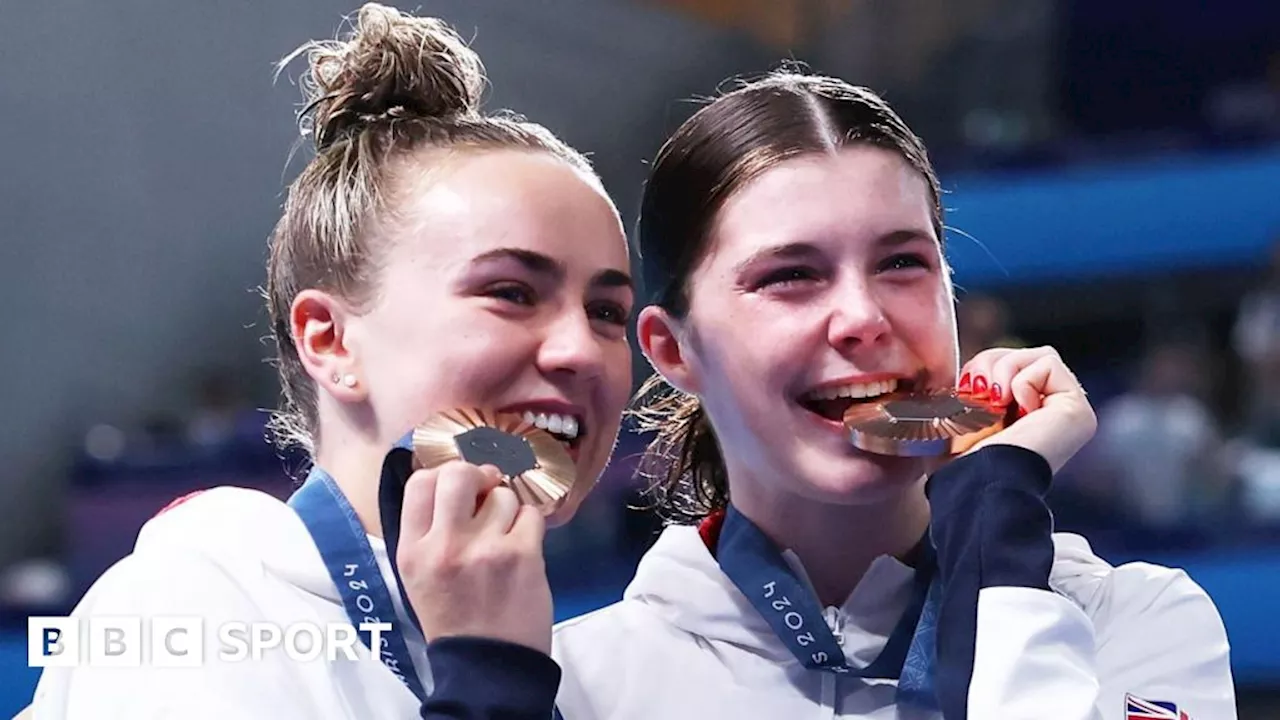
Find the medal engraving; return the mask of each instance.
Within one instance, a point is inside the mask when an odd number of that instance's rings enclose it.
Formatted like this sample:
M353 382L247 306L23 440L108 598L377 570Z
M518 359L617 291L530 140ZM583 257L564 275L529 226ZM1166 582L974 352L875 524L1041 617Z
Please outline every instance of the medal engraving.
M493 464L506 476L513 477L538 467L537 459L531 445L523 438L486 426L467 431L455 437L455 441L462 459L472 464L478 465Z

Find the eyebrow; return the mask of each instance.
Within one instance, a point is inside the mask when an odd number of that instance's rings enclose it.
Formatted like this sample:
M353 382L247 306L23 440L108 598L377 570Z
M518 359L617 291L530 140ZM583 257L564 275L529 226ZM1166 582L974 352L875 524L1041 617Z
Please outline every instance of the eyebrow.
M514 260L534 274L542 275L557 283L562 282L567 272L563 262L539 252L517 248L499 248L481 254L472 259L471 264L475 265L502 260ZM596 287L633 289L633 279L625 272L611 268L597 272L592 278L590 284Z
M761 249L734 266L734 273L740 275L759 263L768 260L801 260L820 256L825 252L815 244L807 242L795 242ZM881 249L894 247L920 240L933 241L931 232L918 229L900 229L878 237L873 242L874 246Z
M634 290L632 278L627 273L614 269L607 269L597 273L592 279L591 284L595 286L609 288L621 288L629 290Z
M813 244L800 242L802 243L790 243L761 249L734 266L734 274L738 276L757 264L767 260L805 259L821 255L821 251Z
M930 230L912 228L908 229L901 229L880 237L874 243L880 247L893 247L915 241L920 240L934 242L933 232Z

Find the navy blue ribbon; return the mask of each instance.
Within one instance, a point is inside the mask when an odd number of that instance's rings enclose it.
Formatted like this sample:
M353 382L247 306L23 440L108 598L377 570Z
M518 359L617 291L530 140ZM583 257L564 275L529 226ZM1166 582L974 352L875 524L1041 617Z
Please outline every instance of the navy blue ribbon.
M400 527L405 485L412 471L411 434L405 436L385 458L379 488L379 509L381 524L391 566L405 606L410 609L411 618L415 625L421 631L416 614L412 612L412 607L405 593L396 558L400 539ZM552 720L565 720L557 707L553 708Z
M350 622L358 629L362 623L389 623L390 630L381 632L379 648L369 648L378 654L383 664L407 686L421 702L426 696L401 630L401 622L365 531L351 505L330 475L317 467L312 470L304 484L292 496L288 502L305 524L339 593ZM371 639L360 633L361 640L369 647ZM412 610L406 603L406 609L412 617Z
M933 672L936 656L936 619L942 590L934 581L936 559L928 536L922 541L911 601L878 657L864 669L849 665L839 643L825 620L821 605L807 584L798 577L774 543L749 520L730 505L727 510L715 552L721 568L764 618L795 657L807 668L870 679L885 679L898 681L898 701L937 710Z

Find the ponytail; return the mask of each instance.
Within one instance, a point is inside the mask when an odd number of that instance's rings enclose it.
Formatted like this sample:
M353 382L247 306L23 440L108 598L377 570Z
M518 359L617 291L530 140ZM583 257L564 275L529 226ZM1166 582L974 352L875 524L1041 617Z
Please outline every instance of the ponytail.
M650 484L646 491L654 500L645 509L655 510L667 523L684 525L695 524L708 515L727 506L729 499L727 473L719 445L709 420L698 398L671 387L657 374L645 381L636 395L636 407L631 412L641 432L653 432L657 434L649 444L640 462L639 473Z

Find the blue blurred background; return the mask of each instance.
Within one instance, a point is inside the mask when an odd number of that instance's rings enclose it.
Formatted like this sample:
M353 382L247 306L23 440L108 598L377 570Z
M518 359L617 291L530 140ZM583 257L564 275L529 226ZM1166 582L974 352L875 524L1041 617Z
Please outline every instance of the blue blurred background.
M765 71L788 57L883 92L925 138L943 174L966 354L996 344L1055 344L1083 379L1102 417L1098 437L1059 477L1052 498L1060 529L1082 532L1112 562L1144 558L1184 568L1216 598L1231 636L1242 718L1280 718L1280 346L1280 3L1258 0L1104 2L1098 0L431 0L400 7L447 18L469 37L488 64L493 85L490 105L523 111L589 153L631 225L648 157L694 106L684 99L709 94L729 75ZM50 0L5 5L5 62L0 63L0 125L7 140L0 182L0 379L0 609L0 715L27 703L37 676L24 662L25 616L66 612L98 574L129 550L140 525L175 496L229 482L287 495L300 459L279 457L263 440L263 421L277 393L256 289L284 186L302 164L285 162L295 137L296 67L273 84L273 63L306 39L331 36L356 3L327 0L226 3ZM628 433L605 482L574 523L549 538L550 565L561 618L616 599L658 526L627 506L641 501L631 470L644 439Z

